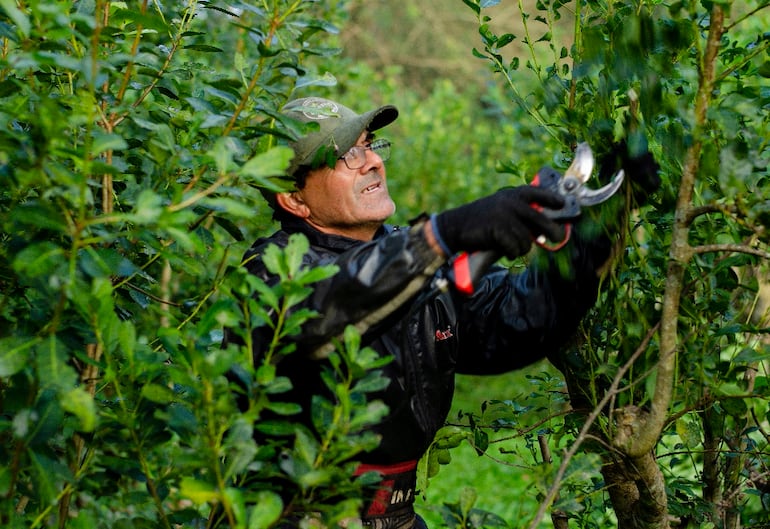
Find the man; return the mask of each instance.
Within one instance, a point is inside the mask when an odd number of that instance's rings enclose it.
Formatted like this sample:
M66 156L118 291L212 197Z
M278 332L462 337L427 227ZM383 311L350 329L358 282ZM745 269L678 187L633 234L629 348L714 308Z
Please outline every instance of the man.
M292 396L304 409L298 420L310 426L311 395L325 393L318 366L330 344L351 323L362 331L363 344L395 359L383 368L391 383L379 396L390 409L386 419L373 430L382 437L378 449L362 455L363 469L380 471L389 490L400 492L371 502L362 514L364 524L381 529L408 529L425 525L413 510L416 464L446 419L452 400L455 373L496 374L522 367L558 351L596 300L600 269L610 255L611 240L605 235L584 239L577 228L565 249L573 268L568 278L548 264L516 275L501 267L493 267L478 280L472 295L433 287L438 280L450 278L449 259L458 252L488 251L514 258L524 255L541 235L557 243L565 237L565 229L531 206L535 204L556 210L564 204L561 197L532 185L503 189L489 196L445 212L421 218L406 230L384 224L396 209L388 191L385 165L391 144L374 136L376 132L397 118L397 109L388 105L360 115L338 103L320 98L306 98L289 102L283 112L299 122L317 124L317 128L290 144L296 154L289 170L295 187L292 191L267 195L282 228L270 237L256 241L247 254L248 270L270 284L276 282L258 258L269 243L285 246L291 233L303 233L310 241L310 251L305 259L307 265L335 263L340 272L316 285L305 305L320 314L306 323L296 338L296 351L279 361L278 371L292 380ZM268 328L254 332L255 351L263 351L269 342Z

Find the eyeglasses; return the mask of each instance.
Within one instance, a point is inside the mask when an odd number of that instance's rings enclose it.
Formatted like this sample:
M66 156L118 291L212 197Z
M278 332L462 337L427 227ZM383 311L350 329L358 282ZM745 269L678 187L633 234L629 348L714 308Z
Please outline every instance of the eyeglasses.
M348 169L353 170L362 168L366 163L366 151L370 150L378 154L382 161L386 161L390 158L391 142L385 139L377 139L366 145L357 145L350 148L346 153L338 158L343 160Z

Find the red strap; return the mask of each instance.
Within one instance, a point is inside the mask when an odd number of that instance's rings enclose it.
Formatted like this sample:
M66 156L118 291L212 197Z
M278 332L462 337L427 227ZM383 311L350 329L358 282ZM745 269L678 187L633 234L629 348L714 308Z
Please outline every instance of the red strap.
M549 251L553 252L559 250L565 246L569 240L571 235L571 225L572 224L568 223L564 225L565 235L562 241L557 243L551 243L547 241L543 242L536 241L537 245Z
M380 473L384 476L412 471L417 468L418 460L410 460L389 465L364 464L360 464L354 472L354 476L358 476L368 472L376 471Z
M397 506L404 503L411 504L414 500L414 476L401 476L405 474L412 474L417 466L418 460L411 460L389 465L360 464L354 472L354 476L358 476L367 472L379 472L383 478L374 494L368 507L364 511L366 516L381 516L386 514L392 505ZM404 477L409 486L404 487ZM404 489L396 491L395 488Z

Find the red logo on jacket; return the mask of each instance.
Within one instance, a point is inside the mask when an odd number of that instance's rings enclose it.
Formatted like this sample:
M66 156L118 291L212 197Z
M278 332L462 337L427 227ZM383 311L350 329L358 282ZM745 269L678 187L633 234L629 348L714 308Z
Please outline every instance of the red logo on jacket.
M451 327L448 326L444 331L437 329L435 333L435 338L437 342L440 341L446 340L454 336L451 330Z

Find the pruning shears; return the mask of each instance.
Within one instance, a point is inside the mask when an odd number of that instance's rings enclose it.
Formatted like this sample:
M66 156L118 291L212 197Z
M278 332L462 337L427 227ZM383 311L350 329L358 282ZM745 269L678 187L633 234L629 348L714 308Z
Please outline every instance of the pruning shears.
M536 237L535 244L549 251L555 251L563 247L571 237L572 221L580 216L582 207L589 207L602 203L614 195L622 185L624 174L622 169L616 173L608 184L597 189L590 188L585 185L590 178L595 164L593 152L587 143L583 142L577 146L573 160L563 175L551 167L546 166L540 169L530 184L555 192L564 198L564 205L558 209L545 208L536 203L531 206L549 218L564 222L565 234L563 241L550 245L544 236ZM451 279L458 291L469 295L474 292L476 282L491 264L498 260L501 256L491 251L458 254L452 261Z

